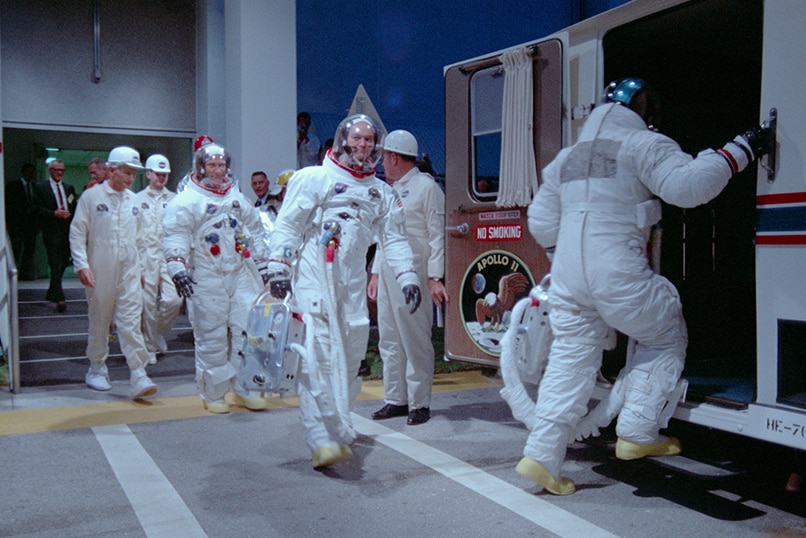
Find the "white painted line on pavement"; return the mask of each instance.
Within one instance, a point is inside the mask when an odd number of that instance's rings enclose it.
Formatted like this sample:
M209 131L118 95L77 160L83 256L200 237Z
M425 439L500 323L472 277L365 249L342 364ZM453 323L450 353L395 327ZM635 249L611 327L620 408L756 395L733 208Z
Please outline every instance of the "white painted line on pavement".
M616 538L613 534L575 515L460 460L396 431L353 413L351 415L356 430L432 469L539 526L562 537L576 538L580 536Z
M22 336L19 337L20 340L44 340L51 339L62 340L73 337L84 337L88 336L88 332L76 332L74 333L48 334L38 334Z
M81 360L86 360L87 358L85 354L80 356L62 357L58 357L34 359L24 359L20 361L20 364L46 363L51 362L59 362ZM172 355L187 354L192 354L196 350L193 348L186 349L173 349L161 354L165 357L168 357ZM125 358L125 356L121 353L110 353L107 358Z
M206 537L206 534L190 510L126 424L94 427L92 429L129 501L145 533L149 538Z

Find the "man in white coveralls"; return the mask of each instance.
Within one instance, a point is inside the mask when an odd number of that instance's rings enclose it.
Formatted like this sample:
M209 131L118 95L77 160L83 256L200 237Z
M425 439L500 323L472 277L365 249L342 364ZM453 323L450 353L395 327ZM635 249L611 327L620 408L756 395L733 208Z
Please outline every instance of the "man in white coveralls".
M385 261L383 249L379 248L375 254L367 296L378 303L379 352L383 363L383 379L386 404L371 416L375 421L408 414L407 425L418 425L429 421L434 368L434 351L431 339L434 309L424 307L410 315L395 279L395 273ZM384 178L395 190L402 201L406 222L406 231L413 254L420 287L428 290L433 301L439 306L447 297L442 280L444 273L445 198L443 192L430 175L420 172L416 165L418 146L416 138L406 130L394 130L385 137L383 155Z
M574 482L560 474L566 447L581 416L587 411L609 326L633 338L636 352L622 374L625 398L618 418L616 457L624 460L681 453L679 440L659 435L658 418L675 390L684 366L687 332L678 293L669 281L651 270L645 248L651 227L661 219L660 200L682 207L694 207L717 197L731 177L767 151L768 129L760 127L736 137L718 150L703 150L695 159L682 151L677 143L651 128L660 106L655 92L640 79L620 79L606 87L606 103L594 109L573 146L563 149L543 171L543 183L528 210L530 233L553 257L549 295L551 325L554 337L545 374L541 380L535 412L536 421L516 470L551 492L560 496L575 492Z
M148 355L141 331L141 318L143 303L141 268L138 246L138 230L139 210L136 196L130 189L138 170L142 168L139 153L130 147L122 146L113 149L109 155L107 165L112 171L110 179L82 193L70 229L70 243L74 269L85 288L88 305L89 324L86 354L91 364L84 380L92 390L107 391L111 389L106 361L109 353L108 333L111 322L116 324L121 349L129 367L131 396L135 400L155 394L158 389L145 372Z
M143 293L144 297L142 327L150 364L157 364L156 354L168 351L165 335L173 327L182 305L182 299L177 293L171 277L168 273L163 250L163 228L162 223L164 211L168 203L176 194L165 188L171 171L168 159L160 154L154 154L147 159L145 164L146 176L149 182L148 186L137 194L140 216L141 260L144 279Z
M199 147L194 156L193 172L186 188L175 196L166 207L163 222L164 231L163 248L168 270L180 296L187 298L192 304L197 387L205 409L212 413L228 413L231 406L224 396L230 391L235 404L254 410L266 409L268 401L257 393L247 391L237 386L236 382L248 313L260 289L261 279L258 273L265 274L266 250L258 209L234 186L235 181L230 172L231 156L225 148L214 143ZM192 250L194 266L191 273L187 262Z
M269 267L269 289L274 297L284 297L293 288L293 307L302 313L306 329L305 356L297 383L301 417L314 468L321 468L350 457L355 433L350 416L350 407L360 390L359 365L365 355L369 328L366 292L366 255L369 245L378 239L412 314L421 302L421 293L405 231L405 219L400 200L393 189L375 176L375 167L380 157L384 133L377 121L364 114L355 114L344 119L337 128L334 143L322 166L307 167L295 173L288 184L286 197L275 224Z

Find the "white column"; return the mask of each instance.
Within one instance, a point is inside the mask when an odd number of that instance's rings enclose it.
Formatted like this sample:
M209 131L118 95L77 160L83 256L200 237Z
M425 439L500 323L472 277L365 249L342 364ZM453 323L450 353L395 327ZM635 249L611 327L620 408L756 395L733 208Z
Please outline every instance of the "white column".
M197 3L196 72L196 132L193 139L202 134L208 135L221 144L226 144L226 103L225 50L225 17L224 0L202 0Z
M282 170L296 167L296 118L297 106L296 49L296 0L225 0L225 48L224 53L226 80L226 144L233 156L233 171L241 182L241 189L249 196L253 195L249 181L251 172L261 169L271 177Z

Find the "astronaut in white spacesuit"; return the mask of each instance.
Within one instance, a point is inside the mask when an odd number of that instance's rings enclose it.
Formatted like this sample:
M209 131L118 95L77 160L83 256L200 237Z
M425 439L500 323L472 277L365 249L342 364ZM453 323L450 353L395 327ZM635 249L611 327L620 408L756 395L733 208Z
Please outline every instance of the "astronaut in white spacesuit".
M197 384L204 407L211 413L228 413L230 408L225 396L230 391L235 404L254 410L266 409L268 402L264 397L236 386L239 358L248 313L260 289L261 275L265 274L266 253L258 211L240 191L234 188L230 168L231 154L223 147L215 143L202 146L195 154L192 180L166 207L163 221L164 233L163 247L168 269L179 295L192 302ZM192 249L194 266L190 271L187 261Z
M703 150L695 159L683 152L675 141L651 129L660 105L655 92L640 79L621 79L606 87L606 103L595 108L587 120L575 144L562 150L543 171L543 182L528 211L530 233L553 257L549 298L554 339L535 408L535 422L516 470L554 494L563 495L575 492L574 482L559 475L566 449L593 390L609 325L635 340L635 353L624 376L624 403L617 422L616 456L623 460L677 454L682 450L678 439L660 436L658 419L676 387L684 366L687 332L678 293L669 281L651 270L645 250L651 226L661 220L660 200L682 207L693 207L709 201L719 194L734 174L768 151L769 131L761 126L735 138L718 150Z
M158 389L145 372L148 356L141 330L143 299L141 284L141 265L138 246L140 238L138 234L139 207L135 195L130 189L138 170L142 168L139 153L131 147L121 146L110 151L107 164L113 172L108 180L82 194L70 230L70 244L74 269L85 288L88 305L89 322L87 351L90 367L85 378L86 385L92 390L107 391L111 389L106 361L109 353L108 330L111 322L116 324L120 345L130 370L130 389L133 400L155 394Z
M365 355L369 329L366 290L367 278L365 266L368 247L375 241L379 242L412 314L418 308L421 298L419 279L414 269L412 253L406 237L404 216L400 200L393 189L375 176L375 167L380 157L384 133L376 121L363 113L347 117L338 126L333 146L322 166L307 167L296 172L288 183L287 194L272 235L268 288L275 297L283 297L293 288L293 308L302 313L306 330L305 355L298 382L301 416L307 443L312 452L314 468L321 468L350 457L355 433L350 416L350 408L360 390L359 365Z
M136 195L140 214L139 221L140 255L144 279L143 292L144 297L142 327L149 356L148 363L153 365L157 363L156 353L166 353L168 347L164 336L173 327L182 305L183 300L177 293L176 289L168 272L163 251L163 215L168 202L176 195L165 187L170 173L170 163L164 155L155 154L146 159L145 169L149 185Z

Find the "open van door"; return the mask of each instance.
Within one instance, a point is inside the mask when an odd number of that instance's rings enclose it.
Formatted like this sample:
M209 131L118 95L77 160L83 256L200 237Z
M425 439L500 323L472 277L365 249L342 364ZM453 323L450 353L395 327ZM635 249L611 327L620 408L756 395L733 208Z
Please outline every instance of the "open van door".
M801 44L806 33L806 5L801 2L765 1L764 6L764 40L760 120L768 121L777 116L777 151L764 158L759 171L757 194L756 270L758 325L757 402L764 406L785 406L802 410L806 409L806 288L803 277L806 264L806 180L804 174L804 155L806 151L806 113L802 104L803 71L806 66L802 46L793 45L793 39ZM783 438L797 436L803 446L806 435L803 418L782 417L769 412L762 417L769 433Z
M445 70L446 145L446 287L451 300L445 316L445 359L497 367L501 339L508 326L511 309L515 302L526 295L550 268L547 257L528 232L527 207L499 207L502 124L505 73L500 53L449 66ZM559 38L550 39L525 45L531 56L533 78L531 136L537 173L553 158L562 147L563 45Z

